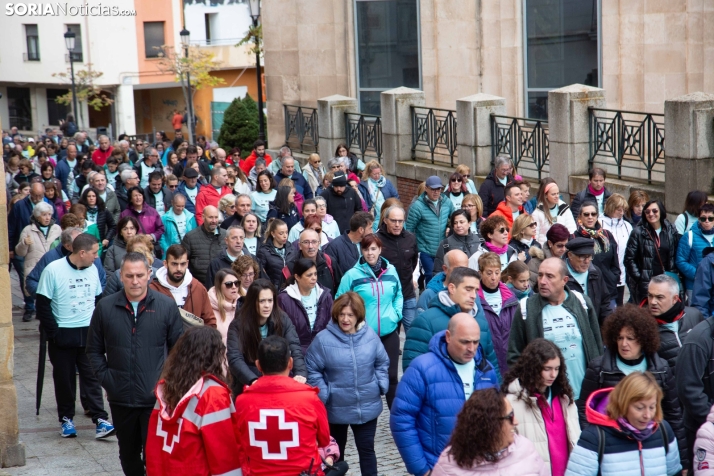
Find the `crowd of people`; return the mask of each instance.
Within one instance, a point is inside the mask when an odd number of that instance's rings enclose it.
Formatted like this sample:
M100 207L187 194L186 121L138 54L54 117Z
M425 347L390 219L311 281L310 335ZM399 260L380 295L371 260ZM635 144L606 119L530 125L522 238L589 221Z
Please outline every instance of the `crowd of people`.
M301 164L284 145L273 159L259 139L249 154L235 148L228 152L200 137L191 145L176 131L173 141L158 132L152 143L139 139L98 137L94 144L83 131L62 138L50 129L43 137L25 138L14 129L3 135L10 257L25 296L24 322L37 318L48 343L61 437L75 437L76 378L79 374L80 404L96 426L97 439L117 435L121 465L126 475L215 474L345 475L345 450L351 428L362 476L377 476L376 427L386 401L392 435L409 475L646 475L705 474L714 463L714 380L710 378L714 352L714 211L705 192L691 191L682 214L671 224L663 203L636 189L628 198L608 190L605 170L591 169L587 188L568 201L553 178L544 178L536 187L518 175L508 157L497 157L491 172L478 188L467 165L459 165L445 183L437 175L426 178L412 202L404 201L377 161L363 162L342 143L325 165L317 153Z

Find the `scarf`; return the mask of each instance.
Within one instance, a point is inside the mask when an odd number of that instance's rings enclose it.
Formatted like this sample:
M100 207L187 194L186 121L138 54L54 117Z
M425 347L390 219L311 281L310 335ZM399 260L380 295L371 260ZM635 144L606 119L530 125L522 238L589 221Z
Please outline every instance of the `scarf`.
M591 194L597 197L598 196L602 195L604 193L605 189L604 187L600 190L598 191L594 190L590 184L588 184L588 189Z
M318 184L322 185L323 180L323 176L322 172L321 167L316 167L318 168L313 167L311 163L309 166L310 166L312 170L314 175L316 176L318 180Z
M671 323L677 321L683 317L685 305L682 301L677 301L669 310L656 317L656 321L661 325Z
M624 417L621 417L616 420L622 431L626 433L634 439L641 442L645 440L654 434L658 427L655 421L651 421L644 430L640 430L631 425Z
M581 225L578 228L577 232L584 237L594 240L594 254L596 255L600 253L607 253L610 248L610 242L604 230L599 223L596 222L594 229L588 229Z
M374 265L369 265L375 276L375 277L379 278L381 274L382 268L382 258L380 257Z
M490 251L495 253L499 255L505 254L506 253L508 248L508 244L504 245L501 247L496 246L489 242L484 242L483 245L484 246Z
M714 233L714 228L711 228L713 229L707 231L700 227L700 231L701 231L703 235L713 235Z
M507 286L514 294L519 301L524 298L529 297L531 294L530 284L528 289L524 291L519 290L514 287L510 282Z

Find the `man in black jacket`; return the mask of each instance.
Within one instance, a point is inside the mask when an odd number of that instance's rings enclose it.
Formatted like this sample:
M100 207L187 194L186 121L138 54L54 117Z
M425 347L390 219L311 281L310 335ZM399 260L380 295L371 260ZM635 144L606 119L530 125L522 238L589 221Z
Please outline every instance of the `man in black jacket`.
M299 237L299 252L294 255L290 261L286 260L286 264L291 273L296 261L302 258L309 259L315 263L318 283L328 290L334 295L337 289L333 273L331 258L319 250L320 244L320 237L317 232L311 229L307 229L302 231Z
M335 289L338 289L342 278L346 272L354 266L361 256L360 249L360 244L365 235L372 233L373 218L372 215L366 212L361 211L354 214L350 220L350 232L341 235L326 245L323 252L331 258L335 282Z
M210 205L204 208L203 213L203 224L187 233L184 237L181 243L188 251L189 261L189 269L194 277L202 283L205 283L211 262L218 256L225 246L224 242L226 234L225 230L218 228L218 209Z
M479 189L478 193L483 203L483 214L484 218L494 212L500 202L504 201L505 185L513 180L512 171L512 165L509 157L500 156L495 159L494 169L488 175Z
M121 465L125 475L144 475L145 471L142 455L144 449L150 416L156 400L153 391L161 373L165 358L183 332L182 320L174 300L148 288L150 265L143 254L131 252L123 259L120 276L125 289L106 297L99 302L92 317L87 340L87 356L98 379L106 391L113 417L117 424L117 435Z
M589 173L589 184L584 190L576 194L571 202L570 206L573 216L577 221L582 204L588 201L596 203L598 207L599 216L603 216L604 212L604 205L607 200L612 194L605 186L606 174L605 170L600 168L593 168Z
M163 172L156 170L158 171L151 172L148 177L149 183L143 190L145 201L148 205L157 210L160 216L163 216L165 212L171 208L172 204L173 193L169 188L164 185L163 180L164 179Z
M97 269L93 264L97 256L99 245L96 238L83 232L75 238L72 244L72 253L47 265L40 278L36 294L37 314L48 339L48 350L53 369L53 379L62 438L74 438L77 434L74 423L76 392L76 376L79 371L84 399L96 428L95 438L106 438L116 431L108 420L108 415L104 408L100 382L93 373L86 352L88 330L96 302L102 291Z
M327 206L327 213L331 215L337 223L341 234L346 233L349 229L349 221L353 214L362 210L361 201L356 191L347 185L347 178L343 172L338 172L335 176L330 186L320 195L326 200Z
M600 325L602 326L605 318L613 312L610 305L609 293L599 267L592 264L594 253L594 240L578 237L569 241L566 246L568 250L566 262L569 280L565 283L568 289L577 291L589 297L592 303Z
M248 250L244 245L245 233L244 229L239 225L233 225L226 231L225 240L225 247L216 258L211 261L204 285L208 289L214 286L214 280L217 273L220 269L231 268L233 262L241 256L245 255L250 257L257 262L255 256L251 255Z
M403 316L402 323L406 334L416 316L416 297L413 274L418 264L418 253L416 239L416 235L404 229L405 217L405 210L399 205L393 205L386 210L384 223L380 226L377 235L382 242L383 246L381 255L395 267L401 283L403 298Z

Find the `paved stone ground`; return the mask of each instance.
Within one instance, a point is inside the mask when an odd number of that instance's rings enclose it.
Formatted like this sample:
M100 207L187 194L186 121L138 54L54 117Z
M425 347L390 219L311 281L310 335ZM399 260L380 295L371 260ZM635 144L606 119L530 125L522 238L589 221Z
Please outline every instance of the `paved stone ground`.
M102 440L94 440L94 426L90 418L84 416L78 401L75 421L79 437L72 439L60 438L52 376L52 365L47 358L41 409L39 415L35 415L35 402L39 344L38 320L23 324L21 319L23 300L14 270L12 276L13 323L15 328L14 379L17 390L20 434L20 438L26 449L27 466L0 470L0 476L7 474L14 476L54 476L75 475L122 476L116 438L112 437ZM379 419L375 443L380 475L398 476L407 474L404 465L393 441L389 427L389 413L385 402L383 412ZM346 459L351 468L347 475L356 476L360 475L357 453L350 433L346 450ZM105 401L105 408L109 408Z

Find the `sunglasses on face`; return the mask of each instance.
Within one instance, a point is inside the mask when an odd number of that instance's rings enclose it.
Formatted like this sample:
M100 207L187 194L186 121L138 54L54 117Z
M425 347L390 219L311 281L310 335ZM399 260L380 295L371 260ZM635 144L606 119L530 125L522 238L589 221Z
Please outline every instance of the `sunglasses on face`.
M503 227L496 230L499 233L506 233L508 231L507 228Z
M228 281L230 282L225 282L223 283L226 288L231 288L236 287L239 283L239 281Z
M462 176L464 180L468 180L470 177L470 175L466 174L462 174Z
M596 212L582 212L583 217L597 217L598 215L598 213Z
M175 189L177 189L178 185L168 185L168 188L172 190Z
M454 183L462 183L462 180L460 179L451 179L451 182Z
M649 209L644 212L647 215L655 215L659 214L659 210L657 209Z
M535 222L533 222L529 224L528 227L534 228L537 227L537 223Z
M508 420L512 426L514 423L515 415L513 409L510 413L505 416L499 418L502 420Z
M700 218L699 216L699 221L703 223L708 221L709 222L714 222L714 216L701 216Z

